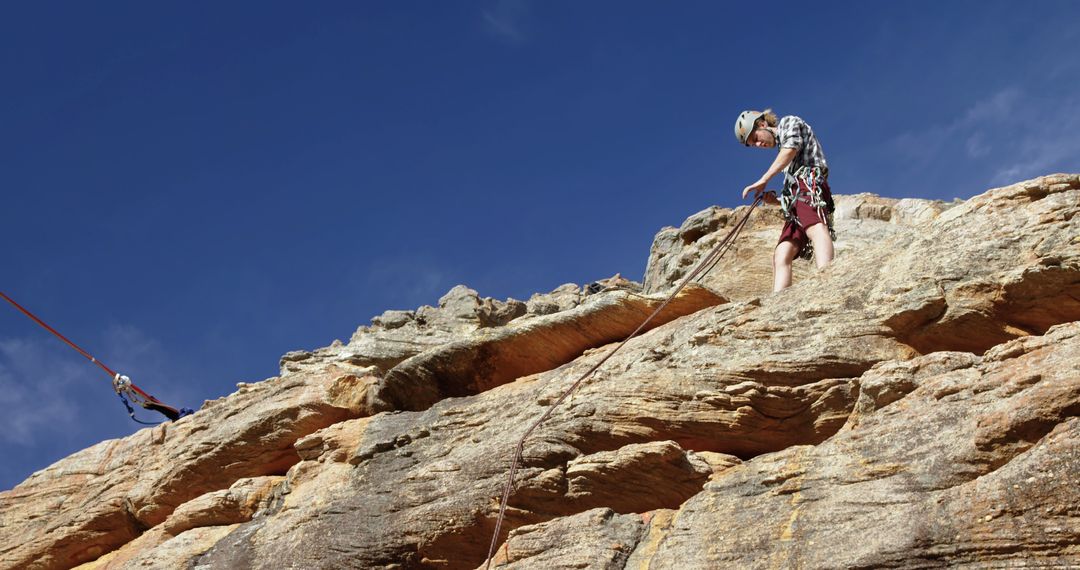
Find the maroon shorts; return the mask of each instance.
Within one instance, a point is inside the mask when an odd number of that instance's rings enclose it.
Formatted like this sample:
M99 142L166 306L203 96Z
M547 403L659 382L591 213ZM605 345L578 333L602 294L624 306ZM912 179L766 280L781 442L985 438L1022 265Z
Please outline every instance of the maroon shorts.
M796 257L800 256L809 239L806 233L806 229L818 223L826 223L819 215L817 210L806 203L800 198L810 195L809 190L802 179L798 179L800 199L795 200L795 214L799 222L787 221L783 227L777 245L785 241L791 241L797 248ZM833 202L827 181L822 181L821 196L827 204L826 213L830 209Z

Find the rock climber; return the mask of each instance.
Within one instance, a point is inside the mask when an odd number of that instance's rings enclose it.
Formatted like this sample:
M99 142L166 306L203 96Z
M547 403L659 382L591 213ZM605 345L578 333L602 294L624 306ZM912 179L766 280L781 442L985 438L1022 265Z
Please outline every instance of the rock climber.
M834 205L828 182L828 167L821 145L810 126L799 117L789 115L779 119L770 108L763 111L746 110L739 115L735 124L736 137L742 145L763 148L778 147L778 156L759 180L745 187L742 193L744 199L752 192L756 197L761 194L772 177L783 170L786 176L779 200L773 192L765 192L764 202L781 206L785 220L773 257L774 291L780 291L791 285L792 267L793 260L798 257L808 260L814 258L819 269L826 267L834 257L833 242L835 238L832 220Z

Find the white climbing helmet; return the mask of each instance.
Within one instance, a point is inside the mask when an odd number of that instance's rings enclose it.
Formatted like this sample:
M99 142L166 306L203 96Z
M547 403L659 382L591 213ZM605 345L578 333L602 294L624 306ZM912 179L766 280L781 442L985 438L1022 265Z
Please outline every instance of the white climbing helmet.
M758 119L763 117L765 113L760 111L750 110L744 110L737 118L734 129L737 140L746 147L749 135L753 132L755 123Z

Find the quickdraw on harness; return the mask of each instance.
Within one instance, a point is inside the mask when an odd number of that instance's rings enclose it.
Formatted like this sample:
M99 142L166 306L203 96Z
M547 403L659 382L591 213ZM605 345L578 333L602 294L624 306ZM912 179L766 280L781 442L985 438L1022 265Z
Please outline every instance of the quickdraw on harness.
M490 569L513 486L516 472L522 458L525 441L543 422L549 418L557 407L563 402L590 376L617 352L646 327L646 325L664 309L687 284L707 274L730 248L748 221L755 208L763 201L760 194L751 205L743 217L734 225L730 231L694 269L677 285L663 302L632 332L619 344L582 375L549 406L545 413L530 426L516 444L506 484L504 488L486 562L486 568Z
M828 169L817 166L802 166L793 173L785 171L785 179L784 188L779 199L782 212L787 221L802 225L798 218L796 211L796 202L800 201L815 209L819 217L827 227L832 240L836 240L832 214L832 205L823 198L822 190L828 176ZM813 245L808 240L800 253L799 258L809 260L813 259Z
M67 344L83 356L104 370L111 377L114 389L126 408L133 421L145 425L156 425L163 422L144 422L135 417L134 410L128 400L135 403L146 409L157 411L172 421L195 412L188 408L177 409L163 403L134 385L129 378L114 371L55 330L43 321L1 291L0 296L32 320Z

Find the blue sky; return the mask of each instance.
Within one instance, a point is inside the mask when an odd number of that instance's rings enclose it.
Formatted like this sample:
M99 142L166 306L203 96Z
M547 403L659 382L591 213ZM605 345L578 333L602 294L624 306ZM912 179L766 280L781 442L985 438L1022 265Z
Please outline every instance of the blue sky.
M640 280L654 233L710 205L734 206L775 155L737 145L731 129L739 110L766 107L805 118L818 133L830 162L833 191L949 200L1046 173L1080 169L1080 2L775 2L765 10L751 3L494 0L431 2L21 2L0 7L0 76L4 84L0 141L0 287L95 355L168 403L192 407L234 391L235 384L274 376L281 353L329 345L383 311L430 304L459 282L486 296L524 299L567 282L585 283L617 273ZM102 373L6 304L0 310L0 488L10 488L35 470L102 439L125 436L140 427L130 421Z

